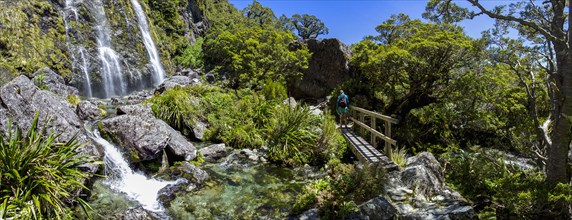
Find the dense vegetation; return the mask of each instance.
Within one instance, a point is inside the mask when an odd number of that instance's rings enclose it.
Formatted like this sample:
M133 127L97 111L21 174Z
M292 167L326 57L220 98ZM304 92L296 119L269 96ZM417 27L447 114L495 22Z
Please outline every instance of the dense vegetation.
M401 119L394 135L401 148L413 154L428 150L435 153L445 165L447 181L473 203L482 217L517 216L524 219L565 216L572 197L568 154L572 127L570 101L571 62L566 25L565 1L524 2L487 11L477 0L468 0L476 7L474 12L458 6L450 0L430 0L424 17L428 20L411 19L403 14L393 16L376 27L377 35L368 37L352 46L351 66L355 77L339 86L351 95L353 104ZM295 212L317 206L331 218L341 217L350 212L369 195L378 194L382 191L375 183L383 180L385 174L340 163L347 146L336 130L332 114L328 111L322 116L312 115L309 106L285 104L287 79L300 76L311 55L300 39L315 38L328 32L326 26L313 15L277 16L268 8L255 1L241 12L225 1L159 1L141 0L149 16L151 28L165 64L177 68L194 68L215 75L220 83L208 86L176 87L149 100L155 114L189 137L200 121L208 124L203 140L224 142L233 147L266 149L271 162L293 166L308 164L324 166L331 175L308 185L296 203ZM0 39L0 82L12 74L30 74L41 67L48 66L65 76L71 74L65 47L53 42L64 42L65 31L52 4L42 1L17 1L2 3L6 8L0 12L0 25ZM65 208L50 209L59 202L41 201L30 203L31 193L15 198L2 187L4 217L39 213L47 217L67 215ZM477 39L469 37L455 22L482 14L497 20L497 25ZM194 12L192 16L204 16L208 22L204 36L188 36L192 27L187 24L189 9L196 6L202 9L200 13ZM508 153L529 159L532 167L509 164L511 158ZM8 168L2 172L2 186L13 178L20 178ZM2 141L2 145L15 147L26 142ZM518 29L519 38L509 37L510 28ZM13 213L6 210L17 206L25 212ZM63 191L56 198L73 197L69 192ZM50 204L34 210L29 204ZM12 139L35 140L16 134ZM70 181L64 174L62 184Z
M70 219L73 215L70 205L80 205L86 213L89 207L79 196L79 192L87 187L82 184L91 174L81 169L82 165L93 162L95 158L80 154L78 150L84 144L76 142L75 137L64 143L58 143L56 139L58 135L49 130L48 126L38 127L38 114L36 114L29 131L25 133L22 129L9 126L7 136L0 135L0 218L5 219Z

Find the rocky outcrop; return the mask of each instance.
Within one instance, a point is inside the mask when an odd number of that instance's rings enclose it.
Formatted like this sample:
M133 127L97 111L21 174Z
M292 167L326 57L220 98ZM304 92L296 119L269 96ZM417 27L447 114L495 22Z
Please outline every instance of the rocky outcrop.
M386 196L387 200L397 212L396 217L402 219L478 219L473 209L459 193L451 189L445 185L445 180L441 165L439 163L431 153L425 152L407 159L406 166L403 171L395 171L389 174L389 180L385 185ZM385 202L378 197L378 201L373 204L379 204L369 207L377 207L375 210L381 211L388 208ZM359 207L362 214L368 212L368 208L363 205ZM374 218L370 215L367 215L372 219L384 219L382 218ZM373 211L369 210L370 214Z
M199 151L203 156L204 160L207 162L215 162L220 159L224 157L228 154L226 146L223 142L222 144L218 144L210 145L210 146L199 149Z
M121 147L123 147L125 152L131 152L127 156L129 161L133 163L158 159L165 148L170 161L176 161L191 160L196 157L196 148L179 133L163 121L156 118L153 114L149 106L141 105L134 105L130 106L121 106L118 111L118 116L102 120L99 127L102 134L117 143Z
M306 41L306 43L312 55L309 61L309 67L305 71L301 80L295 79L289 82L289 91L293 97L298 99L305 98L322 98L330 94L332 90L346 80L350 78L350 67L349 63L350 53L350 49L340 41L337 39L326 39L320 40L313 39Z
M35 114L39 113L39 125L44 127L46 119L50 119L47 126L53 128L56 133L61 134L56 140L60 142L66 142L76 135L77 140L81 143L87 143L84 147L80 149L83 154L92 155L101 158L101 154L85 133L82 122L79 117L75 114L73 106L64 98L46 90L41 90L29 79L25 76L19 76L9 83L0 88L0 98L1 102L0 113L0 126L5 135L8 119L8 117L11 117L13 125L17 125L25 131L30 129ZM98 169L98 165L88 164L84 166L91 172L95 173Z
M69 95L77 95L79 94L78 90L74 87L70 86L65 83L64 78L59 75L52 70L48 68L42 68L37 71L33 74L34 76L33 80L36 85L43 89L48 90L56 94L66 97Z
M406 166L403 171L394 171L387 174L388 176L387 180L384 184L385 193L366 202L358 206L359 212L349 214L345 219L360 220L376 220L399 219L415 220L436 219L468 219L466 220L479 219L472 207L459 193L452 190L445 185L442 169L439 163L431 153L425 152L416 156L408 158ZM315 211L312 212L308 211L303 214L298 216L298 219L319 219Z
M76 112L78 116L81 120L94 120L101 119L104 115L105 117L105 111L99 108L96 104L92 102L87 100L84 100L79 102L76 109Z
M161 83L155 91L155 93L161 93L166 90L174 88L176 86L188 86L195 85L201 83L199 79L198 80L198 75L190 75L195 77L185 76L173 76L167 79L162 83Z

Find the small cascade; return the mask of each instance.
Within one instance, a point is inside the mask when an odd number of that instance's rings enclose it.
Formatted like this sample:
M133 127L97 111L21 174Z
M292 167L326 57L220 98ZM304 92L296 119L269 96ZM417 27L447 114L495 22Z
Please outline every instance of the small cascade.
M136 15L143 40L145 46L149 56L150 62L153 68L154 85L158 85L162 82L165 77L165 73L163 68L161 64L159 55L154 43L151 37L147 21L145 15L141 6L137 0L131 0Z
M92 1L93 6L91 10L96 22L97 41L99 54L99 58L102 63L102 80L104 85L105 97L122 96L127 94L127 88L122 75L119 57L116 52L112 49L110 36L110 32L107 26L107 20L104 9L103 4L101 0Z
M72 69L78 69L78 64L84 79L83 87L85 94L89 99L93 96L91 86L91 81L90 76L88 70L89 62L87 58L86 59L87 53L86 48L82 45L74 45L71 41L72 38L70 32L72 28L69 24L72 20L69 19L73 18L73 22L78 22L78 10L75 5L73 0L66 0L65 4L64 13L64 20L65 30L67 42L68 47L72 61ZM82 38L83 38L82 32L74 33ZM79 55L81 62L78 61L77 55Z
M170 184L178 184L178 181L161 181L148 178L142 174L133 171L119 150L113 145L101 137L97 130L86 128L91 138L104 148L104 161L107 178L105 182L112 189L124 193L131 199L140 203L145 209L161 215L165 215L165 209L159 202L157 197L159 190Z

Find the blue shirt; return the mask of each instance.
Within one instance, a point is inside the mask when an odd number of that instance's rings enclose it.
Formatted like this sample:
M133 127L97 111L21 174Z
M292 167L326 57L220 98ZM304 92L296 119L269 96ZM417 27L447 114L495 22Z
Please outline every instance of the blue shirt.
M347 106L348 108L350 103L349 101L349 97L344 93L345 94L340 94L337 99L336 104L336 108L340 107L338 105L338 104L341 98L341 97L345 97L347 104L346 108Z

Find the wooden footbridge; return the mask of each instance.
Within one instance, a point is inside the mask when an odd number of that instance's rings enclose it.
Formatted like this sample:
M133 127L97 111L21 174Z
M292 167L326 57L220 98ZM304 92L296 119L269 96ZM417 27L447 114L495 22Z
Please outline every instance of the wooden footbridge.
M396 141L391 138L391 124L398 124L398 120L381 114L356 107L351 106L349 119L355 124L351 128L341 127L342 133L346 140L350 143L352 151L359 159L362 163L378 163L387 170L389 171L398 169L397 165L389 159L392 146L396 146ZM383 154L377 150L378 143L377 140L384 140L384 151L387 155ZM383 128L384 132L382 133L376 129ZM369 137L370 141L369 142L362 137ZM378 120L384 124L377 124ZM366 125L369 121L370 126Z

